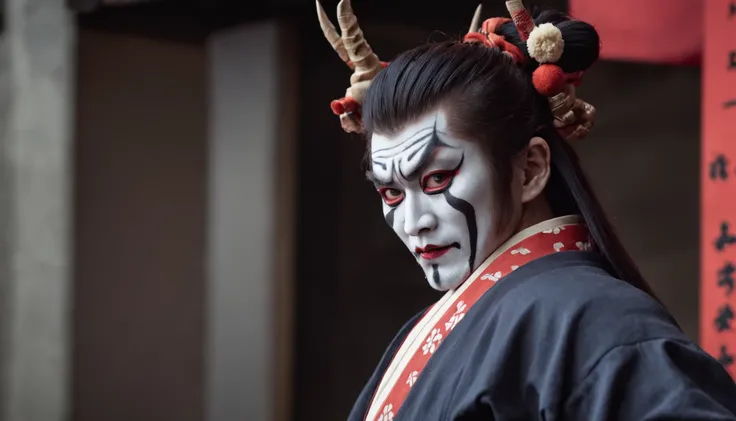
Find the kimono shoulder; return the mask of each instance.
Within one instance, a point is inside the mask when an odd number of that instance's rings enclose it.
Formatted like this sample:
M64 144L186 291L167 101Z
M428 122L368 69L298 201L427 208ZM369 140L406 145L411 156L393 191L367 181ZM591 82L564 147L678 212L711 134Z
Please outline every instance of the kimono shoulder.
M455 384L451 400L446 402L449 419L475 413L492 415L489 419L514 419L575 420L646 420L653 419L704 420L736 420L736 385L719 363L689 340L663 306L647 294L611 275L602 259L597 254L580 252L563 252L541 258L526 265L501 280L481 298L447 339L433 359L431 374L422 380L431 382L430 376L454 378Z
M561 252L530 262L503 278L480 298L442 343L417 379L394 420L509 420L516 419L552 421L679 420L736 420L736 385L719 363L687 338L663 306L648 295L611 275L605 262L597 254L584 252ZM421 315L417 315L399 332L357 401L349 420L362 420L378 383L397 349Z

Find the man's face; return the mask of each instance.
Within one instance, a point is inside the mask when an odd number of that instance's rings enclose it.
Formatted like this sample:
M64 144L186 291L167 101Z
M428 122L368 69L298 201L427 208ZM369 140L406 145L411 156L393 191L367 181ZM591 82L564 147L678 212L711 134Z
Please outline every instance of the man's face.
M499 246L492 225L493 196L490 164L478 144L451 136L445 115L442 111L430 114L393 136L373 135L371 141L372 170L369 174L382 198L385 219L413 254L424 271L431 286L439 291L456 288Z

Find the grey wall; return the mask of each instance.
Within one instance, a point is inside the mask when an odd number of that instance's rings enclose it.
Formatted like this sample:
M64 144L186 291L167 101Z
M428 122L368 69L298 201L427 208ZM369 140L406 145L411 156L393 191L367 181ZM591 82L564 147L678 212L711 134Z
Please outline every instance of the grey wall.
M208 266L207 419L213 421L287 419L289 403L290 358L289 323L290 306L291 236L293 224L293 168L296 161L290 127L296 123L295 107L280 99L289 94L292 77L284 61L283 29L273 22L241 27L214 34L208 44L210 65L209 158Z
M73 415L75 421L201 421L204 415L205 268L207 161L206 53L204 43L186 44L85 30L80 34L79 51L76 153L76 277L75 282Z
M0 293L0 333L2 337L0 419L9 421L32 420L62 421L68 418L69 400L69 313L70 309L69 294L71 268L70 207L71 176L70 155L72 136L73 88L75 27L63 3L53 0L8 0L3 3L7 27L0 41Z
M4 164L9 160L7 144L9 132L8 127L10 120L10 113L12 97L10 60L7 36L3 32L0 36L0 196L3 200L0 200L0 280L5 279L5 282L0 281L0 320L4 320L0 324L0 380L0 414L4 413L7 388L6 382L8 347L8 319L7 312L9 300L9 287L11 254L10 253L12 243L10 237L11 215L10 211L12 207L9 199L11 192L10 167Z
M273 345L268 339L270 328L270 278L272 274L273 225L275 221L272 203L275 195L272 168L275 157L276 105L273 99L276 92L277 74L276 64L277 28L273 25L257 25L216 34L209 39L210 59L210 168L208 276L210 285L208 300L208 344L209 368L207 376L207 412L209 420L250 419L270 419L272 412L270 392L273 385L270 370Z

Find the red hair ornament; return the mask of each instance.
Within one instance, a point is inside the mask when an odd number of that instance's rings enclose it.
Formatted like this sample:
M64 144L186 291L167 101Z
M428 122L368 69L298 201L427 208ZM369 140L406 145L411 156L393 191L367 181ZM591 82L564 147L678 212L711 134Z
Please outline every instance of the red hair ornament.
M560 67L553 64L542 64L532 73L532 81L535 88L539 93L547 97L553 96L563 91L567 83L567 79L565 73Z
M462 41L470 43L481 43L490 48L497 48L513 59L515 63L520 64L525 61L525 57L521 50L515 45L505 40L503 36L496 34L497 29L505 23L511 21L511 19L505 18L493 18L485 20L477 32L478 24L480 18L481 6L477 7L469 32Z
M560 29L550 23L546 23L534 28L526 41L529 55L541 65L532 73L532 79L535 87L540 94L550 97L563 91L568 81L569 76L556 64L562 56L564 49L564 41Z
M515 45L496 33L503 24L513 20L521 39L526 42L527 49L530 57L541 64L532 74L532 81L537 91L547 97L551 97L562 92L573 76L565 73L556 63L562 56L564 49L564 42L561 31L551 23L545 23L537 27L528 11L524 7L521 0L512 0L505 2L512 18L495 18L487 19L480 25L481 8L480 4L475 12L468 34L464 37L463 42L479 42L491 48L497 48L514 59L517 64L524 64L526 58L522 51Z
M581 83L583 72L566 73L557 63L562 57L565 45L561 30L549 22L536 26L530 14L524 7L521 0L508 0L505 4L512 18L494 18L486 20L480 26L481 6L476 9L468 34L464 38L464 42L479 42L491 48L498 48L513 58L517 64L523 64L526 58L519 48L496 33L500 26L512 19L520 38L525 42L529 56L539 64L532 74L532 82L536 90L548 99L554 119L554 125L562 137L568 140L576 140L587 136L595 121L595 108L575 96L575 87Z
M532 74L532 81L537 91L544 96L550 97L560 93L564 90L570 77L556 64L562 56L564 51L564 40L560 29L551 23L546 23L536 26L531 16L520 0L510 0L505 3L511 15L521 39L526 42L527 50L530 57L541 64Z

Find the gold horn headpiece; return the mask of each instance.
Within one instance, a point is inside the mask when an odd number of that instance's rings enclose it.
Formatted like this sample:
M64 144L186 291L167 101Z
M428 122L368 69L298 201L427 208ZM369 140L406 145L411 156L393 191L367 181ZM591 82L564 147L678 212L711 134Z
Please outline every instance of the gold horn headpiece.
M326 38L341 58L353 71L350 81L350 86L346 91L345 97L332 102L331 107L334 113L339 115L343 129L348 132L362 132L361 107L366 91L375 75L387 64L380 61L365 39L349 0L341 0L337 7L337 19L341 34L339 34L327 16L319 1L316 0L317 13L321 28Z

